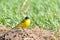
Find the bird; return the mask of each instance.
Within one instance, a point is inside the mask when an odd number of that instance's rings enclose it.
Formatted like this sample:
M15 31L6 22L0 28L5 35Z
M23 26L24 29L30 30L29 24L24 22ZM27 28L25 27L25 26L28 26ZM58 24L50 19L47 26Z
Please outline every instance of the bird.
M21 29L19 28L26 29L30 24L30 18L27 16L26 16L23 21L22 21L15 26L14 28L17 29Z

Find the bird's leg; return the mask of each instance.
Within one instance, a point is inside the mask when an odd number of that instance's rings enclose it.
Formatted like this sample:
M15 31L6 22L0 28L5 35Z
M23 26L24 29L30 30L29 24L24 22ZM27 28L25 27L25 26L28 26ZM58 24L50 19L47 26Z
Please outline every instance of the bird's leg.
M27 35L26 29L23 29L23 33L24 31Z
M25 31L27 30L23 29L22 28L23 32L27 32Z

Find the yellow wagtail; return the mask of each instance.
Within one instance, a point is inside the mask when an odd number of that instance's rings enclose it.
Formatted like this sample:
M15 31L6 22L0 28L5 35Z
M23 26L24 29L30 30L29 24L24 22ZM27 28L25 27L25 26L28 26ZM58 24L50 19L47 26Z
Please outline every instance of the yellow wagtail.
M29 17L25 17L25 19L19 23L18 23L16 27L15 25L15 29L19 29L21 27L23 29L27 28L30 24L30 20Z

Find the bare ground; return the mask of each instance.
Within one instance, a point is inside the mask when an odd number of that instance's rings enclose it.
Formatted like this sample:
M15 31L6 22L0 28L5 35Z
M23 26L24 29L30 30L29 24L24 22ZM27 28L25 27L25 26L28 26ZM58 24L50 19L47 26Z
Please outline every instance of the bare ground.
M58 29L58 32L52 32L49 30L44 30L40 29L37 27L36 27L32 29L23 30L21 29L18 30L14 29L9 30L3 27L4 28L0 28L0 40L60 40L60 31Z

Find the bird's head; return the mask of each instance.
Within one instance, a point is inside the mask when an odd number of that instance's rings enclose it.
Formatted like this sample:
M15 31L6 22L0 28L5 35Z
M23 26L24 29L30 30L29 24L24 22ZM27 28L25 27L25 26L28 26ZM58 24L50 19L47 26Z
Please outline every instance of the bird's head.
M29 19L28 15L27 17L26 15L25 19Z

